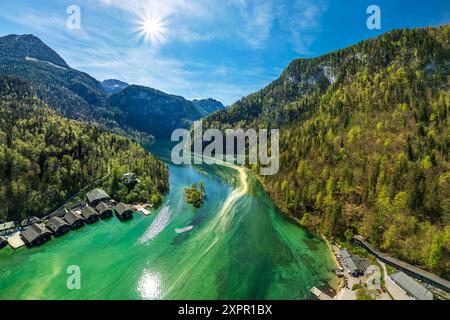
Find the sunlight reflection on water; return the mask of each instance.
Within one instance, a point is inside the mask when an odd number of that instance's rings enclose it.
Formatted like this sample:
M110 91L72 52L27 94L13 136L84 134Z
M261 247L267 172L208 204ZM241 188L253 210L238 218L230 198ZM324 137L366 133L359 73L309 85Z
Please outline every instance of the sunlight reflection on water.
M138 283L138 290L142 298L146 300L155 300L160 298L161 292L161 282L159 278L158 274L157 274L150 270L145 270Z

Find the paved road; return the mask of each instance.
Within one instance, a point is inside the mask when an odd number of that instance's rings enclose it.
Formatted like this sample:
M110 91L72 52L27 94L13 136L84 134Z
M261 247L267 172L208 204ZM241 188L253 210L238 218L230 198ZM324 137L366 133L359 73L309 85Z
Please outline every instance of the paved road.
M378 260L377 261L379 262L383 269L385 282L385 286L388 291L394 299L395 300L412 300L401 288L392 281L387 272L386 265L382 261Z

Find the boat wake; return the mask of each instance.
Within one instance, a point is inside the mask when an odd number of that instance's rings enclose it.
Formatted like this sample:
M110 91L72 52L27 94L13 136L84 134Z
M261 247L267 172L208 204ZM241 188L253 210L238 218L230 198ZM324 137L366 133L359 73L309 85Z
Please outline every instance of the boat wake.
M146 231L143 236L141 236L138 240L138 244L143 244L154 239L154 238L166 228L169 223L169 222L171 215L170 202L167 202L165 206L161 209L160 213L157 215L155 219Z
M192 272L212 249L216 246L223 237L235 214L238 210L235 209L236 202L249 192L248 174L246 168L215 159L213 160L219 165L231 168L238 172L240 181L239 186L230 193L226 199L221 209L211 222L211 226L208 228L198 230L201 231L195 235L201 240L197 249L199 254L197 255L189 257L189 263L180 263L185 266L189 264L189 268L184 268L174 280L171 284L171 286L166 288L167 293L179 287L179 284L185 282L187 278L189 278ZM177 234L181 229L176 229Z

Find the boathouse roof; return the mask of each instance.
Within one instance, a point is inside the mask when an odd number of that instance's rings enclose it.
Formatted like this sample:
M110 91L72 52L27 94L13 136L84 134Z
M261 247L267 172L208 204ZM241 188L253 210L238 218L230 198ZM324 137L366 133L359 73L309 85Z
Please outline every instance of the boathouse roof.
M21 232L21 235L25 240L27 242L30 244L32 243L40 237L43 236L47 235L51 235L51 232L43 226L39 224L34 224L30 226L25 230Z
M133 211L132 207L129 205L125 204L121 202L117 204L114 209L120 215L121 215L127 211Z
M114 208L108 204L104 202L100 202L96 207L96 210L101 214L106 211L108 210L112 210Z
M103 190L98 188L92 190L86 194L86 199L87 199L89 203L93 203L105 200L110 199L109 195Z
M74 211L70 211L64 216L64 220L72 226L75 223L80 220L84 220L84 218L80 215L74 212Z
M51 231L54 232L58 232L60 229L61 228L65 226L69 226L69 224L65 221L62 219L58 217L53 217L46 223L46 227Z
M82 207L81 213L82 217L87 220L88 219L93 216L98 216L98 214L96 210L91 207L87 206L83 208Z

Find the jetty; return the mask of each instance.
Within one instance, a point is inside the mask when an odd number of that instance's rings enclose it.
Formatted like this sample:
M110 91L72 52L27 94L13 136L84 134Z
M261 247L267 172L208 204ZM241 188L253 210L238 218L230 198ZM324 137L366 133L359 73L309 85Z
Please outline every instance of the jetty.
M17 232L7 238L9 244L11 248L15 250L25 246L25 243L22 239L20 235L20 232Z
M313 294L320 300L333 300L330 296L323 292L319 289L315 287L314 287L309 291Z
M153 206L150 204L136 204L132 206L133 210L138 213L141 213L146 216L150 216L151 215L151 211L149 210L153 209Z

